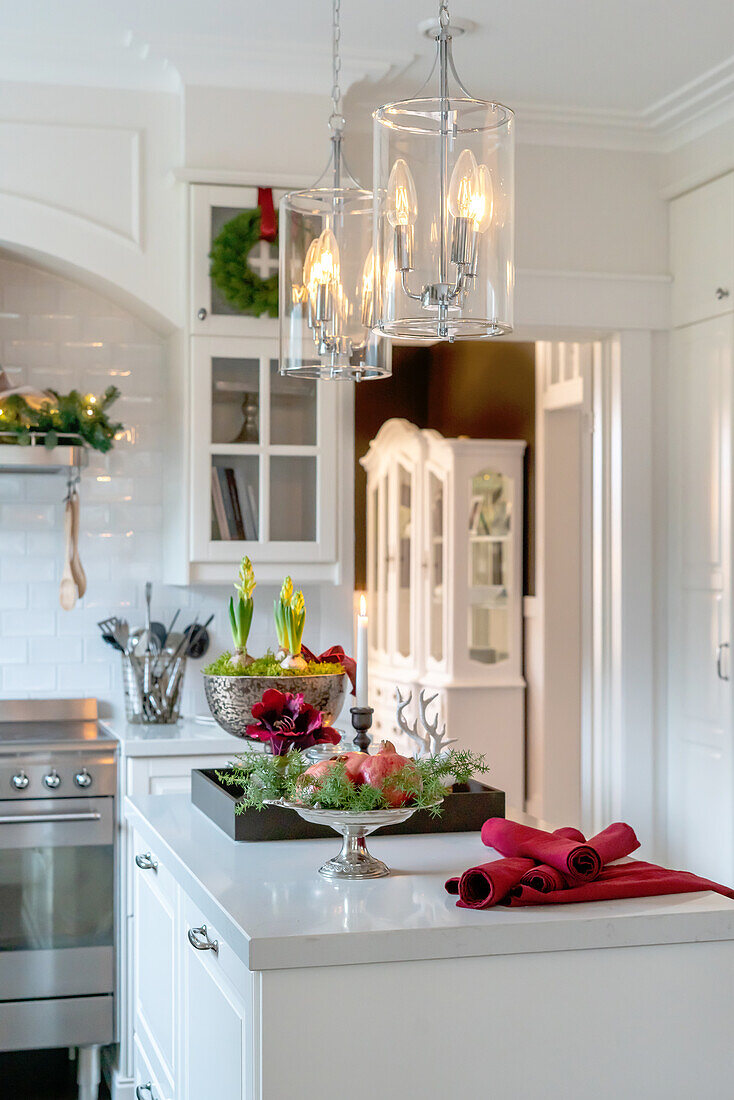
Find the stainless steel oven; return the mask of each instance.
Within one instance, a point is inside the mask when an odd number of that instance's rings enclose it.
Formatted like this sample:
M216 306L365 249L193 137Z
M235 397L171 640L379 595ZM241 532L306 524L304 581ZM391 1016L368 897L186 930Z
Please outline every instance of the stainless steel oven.
M115 960L115 827L116 762L115 743L99 732L96 721L57 716L70 714L69 703L55 704L54 719L39 718L38 703L14 704L8 719L8 704L0 702L0 1050L14 1050L61 1046L92 1046L111 1042L114 1038L113 1007Z

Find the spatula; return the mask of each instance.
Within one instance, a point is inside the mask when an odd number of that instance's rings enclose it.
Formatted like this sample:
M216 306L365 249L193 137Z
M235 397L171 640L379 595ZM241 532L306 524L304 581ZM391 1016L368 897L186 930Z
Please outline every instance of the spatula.
M67 499L65 507L64 527L65 533L65 560L59 594L60 605L66 611L73 609L77 601L77 587L72 573L71 564L72 542L72 507L71 500Z

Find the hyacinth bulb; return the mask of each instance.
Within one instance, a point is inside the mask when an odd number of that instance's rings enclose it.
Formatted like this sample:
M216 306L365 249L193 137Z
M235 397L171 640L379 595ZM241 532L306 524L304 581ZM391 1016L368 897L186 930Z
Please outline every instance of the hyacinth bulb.
M477 187L471 203L470 216L473 220L474 230L478 233L483 233L488 229L492 219L494 204L493 188L489 168L484 164L480 164L477 170Z
M464 218L468 219L473 217L472 207L478 192L478 169L476 159L470 149L464 149L458 157L451 176L448 195L448 203L451 214L456 218Z
M413 225L417 217L417 197L414 179L408 166L404 159L398 158L393 165L389 178L387 192L387 204L386 211L388 220L393 227Z

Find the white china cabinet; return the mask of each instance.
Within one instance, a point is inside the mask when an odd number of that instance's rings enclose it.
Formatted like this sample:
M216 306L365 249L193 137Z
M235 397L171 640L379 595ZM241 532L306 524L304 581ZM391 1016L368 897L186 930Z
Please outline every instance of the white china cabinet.
M189 185L190 209L188 323L179 339L172 341L172 368L177 374L171 406L171 449L167 457L167 579L173 583L230 583L234 567L246 553L256 565L259 581L278 583L290 571L302 582L341 582L337 506L344 489L351 441L352 389L279 375L277 318L247 316L230 304L209 276L211 244L224 225L241 212L257 208L257 187ZM250 251L249 266L264 279L277 271L277 246L259 240Z
M485 753L492 768L491 783L504 788L512 805L521 806L524 794L524 741L525 687L522 660L523 441L450 439L395 418L383 425L362 461L368 475L368 586L370 617L370 700L375 709L373 736L396 738L403 749L412 745L397 724L395 692L412 693L412 703L405 713L407 722L415 720L419 691L438 696L427 717L437 714L460 744Z

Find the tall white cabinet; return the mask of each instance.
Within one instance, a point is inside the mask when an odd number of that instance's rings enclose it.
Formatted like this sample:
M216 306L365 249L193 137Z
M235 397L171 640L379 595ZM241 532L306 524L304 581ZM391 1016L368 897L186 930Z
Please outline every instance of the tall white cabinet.
M670 861L727 883L734 877L734 734L732 727L732 464L732 386L734 368L734 172L685 195L671 203L671 252L674 277L672 346L669 382L669 445L668 780L668 832Z
M367 473L368 591L371 622L369 659L371 704L375 708L374 739L389 737L405 749L416 748L397 725L395 692L412 693L412 706L405 711L408 722L416 719L418 692L438 695L429 716L437 712L449 734L462 745L485 753L491 767L490 782L506 791L510 805L521 808L524 798L525 724L525 683L522 670L523 468L524 441L446 439L433 430L422 430L404 420L392 419L383 425L362 461Z

